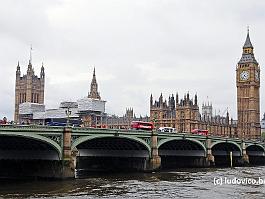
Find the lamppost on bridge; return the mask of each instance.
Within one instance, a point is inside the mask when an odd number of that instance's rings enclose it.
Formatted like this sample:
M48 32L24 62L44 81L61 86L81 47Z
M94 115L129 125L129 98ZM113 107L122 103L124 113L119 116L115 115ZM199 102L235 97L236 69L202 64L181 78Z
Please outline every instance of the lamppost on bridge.
M70 107L68 106L66 111L65 109L65 112L67 116L67 121L66 126L69 126L70 117L71 113Z
M158 125L157 120L158 122L157 117L157 115L155 115L152 121L153 122L156 129L157 130L158 129Z

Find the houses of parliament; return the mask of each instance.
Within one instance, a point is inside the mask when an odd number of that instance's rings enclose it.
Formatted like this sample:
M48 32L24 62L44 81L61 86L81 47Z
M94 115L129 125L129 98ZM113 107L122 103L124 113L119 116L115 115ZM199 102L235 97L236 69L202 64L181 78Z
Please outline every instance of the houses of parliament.
M27 72L25 75L21 76L21 72L19 62L18 63L16 72L15 93L15 105L14 122L17 123L19 122L19 105L25 102L44 104L44 95L45 75L43 63L41 67L40 77L36 76L32 64L31 54L27 70Z
M154 101L153 96L150 97L150 120L154 122L157 128L166 126L175 128L179 132L190 132L194 129L207 129L210 134L250 139L255 139L259 138L261 134L260 119L260 96L259 92L260 84L260 67L254 56L253 46L250 40L249 30L244 44L242 55L236 67L237 106L237 112L238 120L236 121L229 117L228 111L225 116L221 115L213 116L212 109L212 105L208 103L202 105L202 114L199 113L198 98L197 93L192 99L189 93L185 94L183 99L179 99L178 94L169 96L168 101L164 99L162 93L159 98L160 99Z
M154 100L152 94L150 98L150 118L136 118L133 113L132 109L127 110L126 114L122 117L113 116L109 117L103 112L95 111L91 113L91 111L84 112L89 115L94 114L96 119L96 126L99 121L109 128L130 128L130 122L133 120L148 120L154 122L155 128L164 127L171 127L176 128L177 132L190 132L194 129L207 129L210 134L249 139L255 139L259 138L261 133L260 122L260 96L259 92L260 86L260 67L254 56L253 46L250 40L249 30L244 44L242 55L236 67L237 106L237 120L233 120L227 111L225 115L213 116L213 109L211 103L204 103L202 107L202 114L199 110L198 99L197 93L193 98L187 92L181 100L178 94L169 96L168 101L161 94L158 100ZM36 76L30 59L26 75L21 76L19 63L16 72L15 107L14 121L19 124L19 105L25 102L40 104L44 104L44 93L45 75L43 65L41 68L40 77ZM87 97L91 99L89 103L95 102L99 103L101 99L98 91L98 87L94 69L90 92ZM105 111L105 101L101 101L104 105L101 111ZM91 117L85 126L91 125ZM78 113L80 118L82 114Z

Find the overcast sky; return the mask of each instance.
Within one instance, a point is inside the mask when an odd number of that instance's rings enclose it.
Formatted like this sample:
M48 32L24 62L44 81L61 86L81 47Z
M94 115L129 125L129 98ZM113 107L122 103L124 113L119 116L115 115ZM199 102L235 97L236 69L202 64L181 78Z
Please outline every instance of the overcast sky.
M192 96L197 92L200 106L208 97L217 113L223 114L228 106L231 116L236 119L236 94L235 73L236 65L242 55L242 49L247 33L247 26L250 25L250 37L254 48L255 56L261 67L261 117L265 111L264 73L265 59L265 1L257 0L222 0L218 1L212 0L123 0L45 0L41 1L31 0L0 0L0 77L1 81L0 92L0 117L6 116L12 120L14 111L15 73L17 64L19 60L22 73L26 73L29 58L30 44L33 48L32 56L35 73L39 74L41 65L43 61L46 75L45 94L45 103L47 108L57 108L62 100L75 100L87 96L92 78L93 67L95 66L99 89L102 99L107 100L106 111L112 114L123 115L127 107L133 107L136 115L149 115L149 99L151 92L156 100L162 92L167 99L169 94L178 92L181 97L187 92Z

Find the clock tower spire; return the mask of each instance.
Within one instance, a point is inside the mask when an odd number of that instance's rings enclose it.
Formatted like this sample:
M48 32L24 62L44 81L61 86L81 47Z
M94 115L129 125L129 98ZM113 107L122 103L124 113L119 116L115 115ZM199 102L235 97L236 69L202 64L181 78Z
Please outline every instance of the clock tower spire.
M260 137L260 97L259 93L260 83L260 69L259 65L254 56L253 46L250 40L249 31L248 28L247 36L243 47L243 51L242 56L240 60L237 65L236 72L237 99L237 110L238 118L237 129L237 133L240 138L249 138L254 139Z

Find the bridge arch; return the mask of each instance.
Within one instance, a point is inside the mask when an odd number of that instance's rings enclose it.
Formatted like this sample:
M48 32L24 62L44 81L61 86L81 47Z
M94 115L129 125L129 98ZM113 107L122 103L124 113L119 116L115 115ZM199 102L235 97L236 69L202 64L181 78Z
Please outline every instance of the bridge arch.
M16 137L20 138L31 139L40 142L44 143L51 147L56 151L58 155L58 159L61 160L62 158L62 149L60 145L51 139L47 138L47 137L36 134L24 134L16 132L14 133L9 132L7 133L0 133L0 138L1 136L10 137Z
M181 167L187 168L188 167L202 167L206 165L207 164L206 159L206 149L203 143L197 140L192 138L174 137L173 138L169 138L161 140L158 144L158 153L161 158L161 167L167 169L173 169Z
M230 166L228 165L238 166L242 165L242 155L243 155L241 146L235 142L234 141L226 140L219 140L213 143L212 142L211 149L212 154L214 157L215 165L218 166Z
M87 141L95 139L113 138L117 138L130 140L142 144L147 150L150 158L151 156L151 147L149 146L147 142L146 142L142 139L137 137L121 135L117 136L113 135L93 135L91 136L84 136L79 138L73 142L71 147L72 149L72 150L77 148L77 146Z
M247 144L246 150L249 150L251 147L252 149L255 148L261 151L265 152L265 147L259 144L249 144L248 146Z
M246 147L246 151L247 155L252 156L265 156L265 150L264 146L257 144L251 144Z
M206 156L206 150L207 152L205 145L201 142L195 139L189 138L185 138L185 139L181 137L177 137L173 138L169 138L161 140L158 144L158 150L160 147L161 146L166 143L169 142L176 140L177 141L183 140L184 141L189 141L194 143L200 146L204 151L204 152Z
M256 144L252 143L254 144L249 144L246 148L246 154L247 154L249 159L249 163L255 165L264 165L265 161L265 150L264 146L257 144Z
M91 136L86 136L78 138L73 142L72 146L72 150L77 149L78 152L76 168L78 173L85 171L126 171L124 172L133 171L141 171L146 169L148 165L151 154L151 149L146 141L136 137L125 135L121 135L117 136L113 135L93 135Z
M211 148L212 151L214 148L215 147L218 145L225 144L223 145L227 144L231 146L233 146L237 148L240 153L240 157L242 154L242 149L240 145L235 142L231 141L227 141L229 140L225 141L217 141L213 143L212 143L210 148Z

